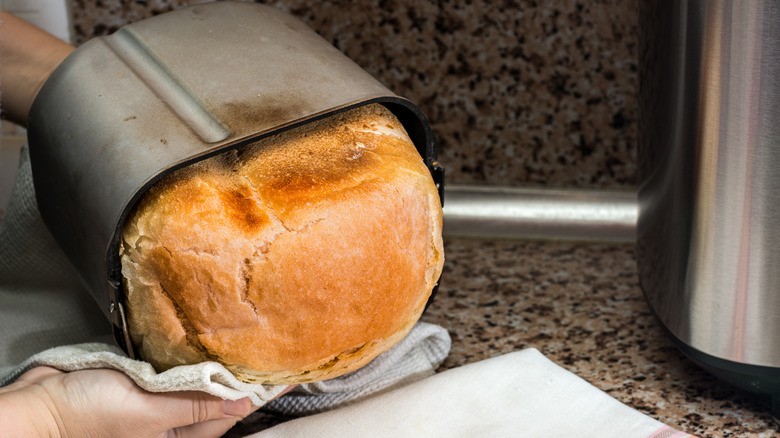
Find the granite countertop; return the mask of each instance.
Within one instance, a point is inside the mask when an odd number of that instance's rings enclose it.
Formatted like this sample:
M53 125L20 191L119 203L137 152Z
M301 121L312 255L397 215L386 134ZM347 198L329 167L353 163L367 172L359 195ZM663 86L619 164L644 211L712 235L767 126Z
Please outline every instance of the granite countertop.
M423 320L447 326L453 339L452 352L442 367L449 368L524 348L536 348L549 358L627 405L680 430L702 437L780 436L777 431L780 427L768 412L768 406L756 397L729 386L700 369L679 352L652 316L639 286L633 246L558 242L447 240L446 249L447 260L439 295Z
M762 400L719 381L696 366L678 351L653 318L639 287L633 246L566 242L461 240L447 239L445 243L446 259L441 285L436 299L423 317L424 321L447 327L452 337L452 351L439 371L526 348L536 348L550 359L627 405L662 422L699 437L779 437L778 426ZM233 432L246 432L278 423L287 419L258 413Z

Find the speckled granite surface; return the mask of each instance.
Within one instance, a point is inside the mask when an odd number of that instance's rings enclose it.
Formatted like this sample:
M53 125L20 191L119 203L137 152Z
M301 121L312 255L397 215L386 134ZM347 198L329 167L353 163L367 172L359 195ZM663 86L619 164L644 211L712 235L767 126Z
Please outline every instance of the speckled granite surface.
M417 103L428 116L440 142L440 156L451 182L474 182L496 184L540 184L583 187L622 186L635 184L636 142L636 0L566 1L545 2L504 0L499 1L409 0L358 1L344 0L282 0L267 2L299 18L395 92ZM124 24L198 1L186 0L72 0L76 41L114 32Z
M441 369L454 367L525 348L535 347L549 358L627 405L680 430L701 437L777 437L780 426L771 416L762 400L719 381L697 367L677 350L652 317L638 285L633 246L557 242L446 240L446 260L439 294L422 319L446 327L452 336L452 352ZM286 419L257 415L235 430L235 434L275 424Z
M439 297L424 319L449 328L454 339L452 353L443 366L451 367L527 347L537 348L548 357L624 403L663 422L700 437L777 436L778 425L767 412L766 406L754 396L739 391L715 379L694 365L677 350L655 322L639 288L633 246L571 243L449 240L446 246L447 260Z

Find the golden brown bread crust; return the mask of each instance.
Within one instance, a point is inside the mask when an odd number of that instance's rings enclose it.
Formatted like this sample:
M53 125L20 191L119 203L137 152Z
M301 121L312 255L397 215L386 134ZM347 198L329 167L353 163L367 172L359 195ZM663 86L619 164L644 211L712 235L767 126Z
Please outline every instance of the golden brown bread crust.
M395 344L410 330L422 312L442 268L441 205L430 174L398 120L381 105L369 105L277 135L240 150L226 153L183 169L165 178L145 195L123 229L121 256L127 300L129 332L140 355L160 370L183 364L212 360L222 363L240 379L254 383L290 384L331 378L355 370Z

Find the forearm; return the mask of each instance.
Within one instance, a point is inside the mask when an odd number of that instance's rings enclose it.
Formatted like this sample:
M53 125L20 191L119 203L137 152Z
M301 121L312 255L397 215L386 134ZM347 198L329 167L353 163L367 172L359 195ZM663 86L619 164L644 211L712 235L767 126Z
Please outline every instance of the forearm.
M0 10L0 111L1 117L26 127L28 113L35 97L43 84L53 71L72 51L74 47L9 13Z

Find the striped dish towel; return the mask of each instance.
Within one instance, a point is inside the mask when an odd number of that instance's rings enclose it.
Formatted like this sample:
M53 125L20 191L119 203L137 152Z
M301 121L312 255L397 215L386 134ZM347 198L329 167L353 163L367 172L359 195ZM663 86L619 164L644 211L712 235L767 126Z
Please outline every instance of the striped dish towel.
M625 405L548 359L535 349L526 349L448 370L392 391L379 394L355 404L315 415L294 420L253 435L253 438L369 436L373 438L406 436L423 437L548 437L682 438L691 436L656 420Z

